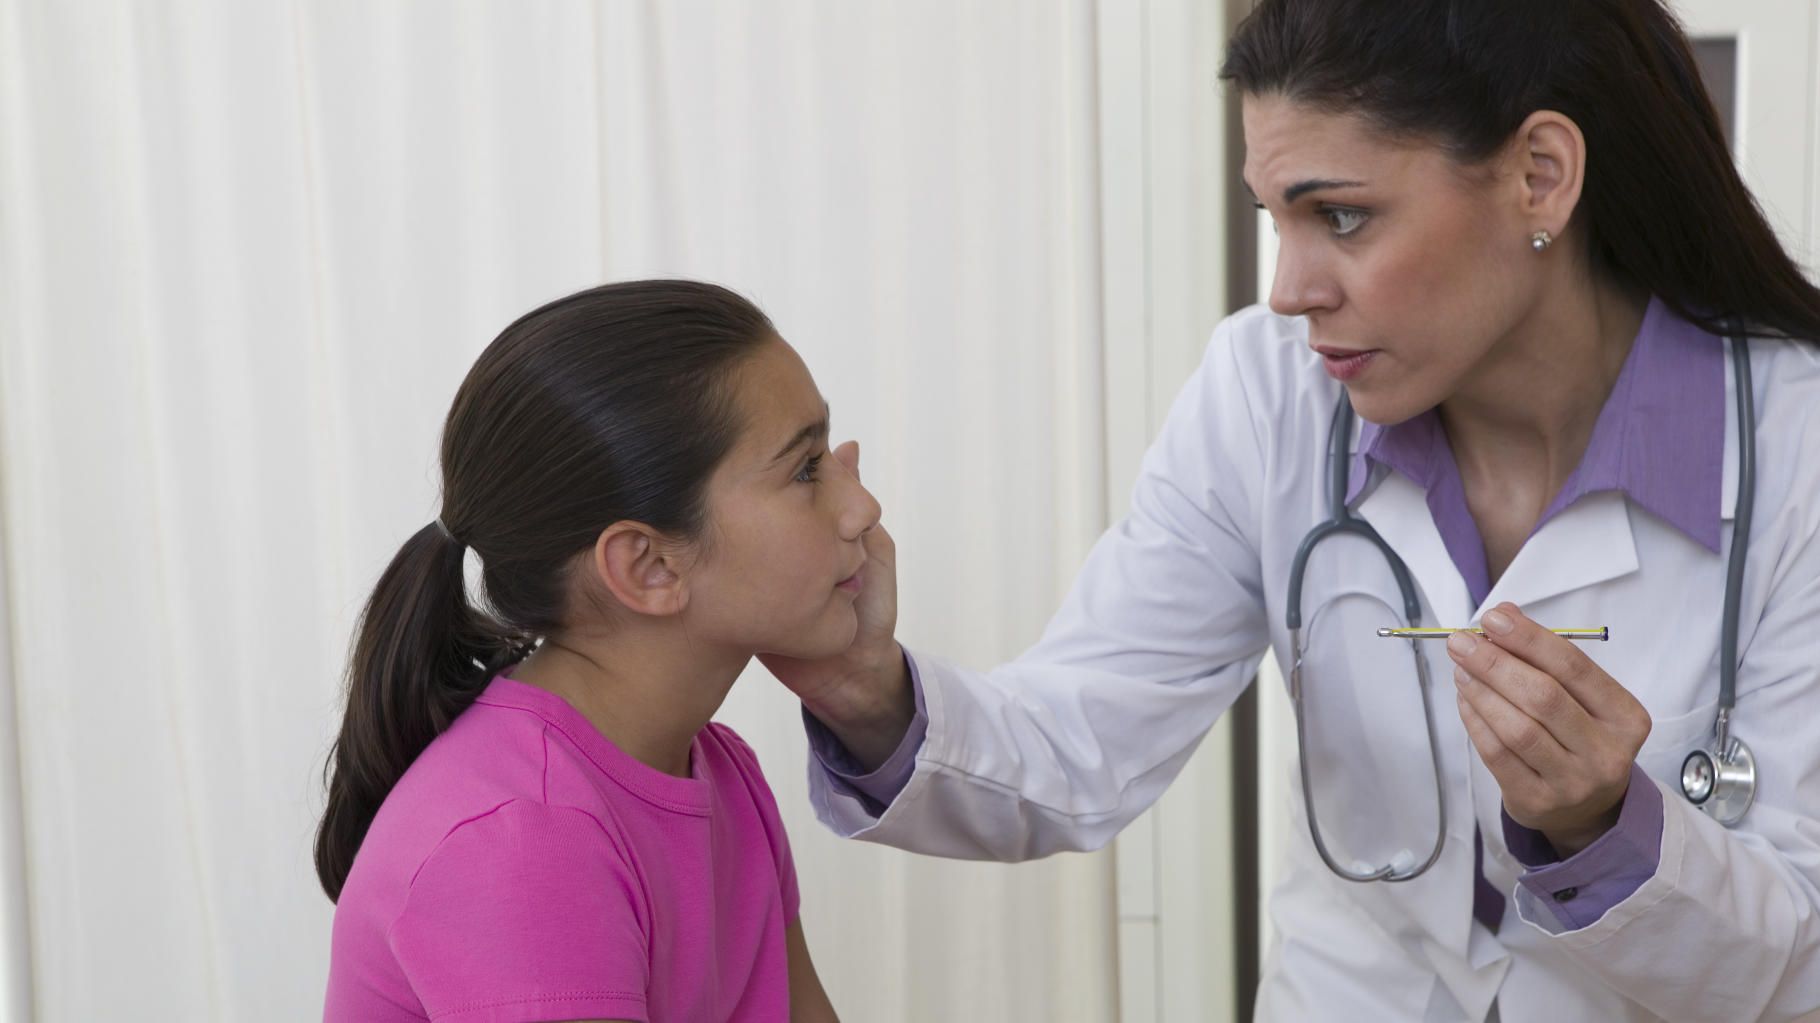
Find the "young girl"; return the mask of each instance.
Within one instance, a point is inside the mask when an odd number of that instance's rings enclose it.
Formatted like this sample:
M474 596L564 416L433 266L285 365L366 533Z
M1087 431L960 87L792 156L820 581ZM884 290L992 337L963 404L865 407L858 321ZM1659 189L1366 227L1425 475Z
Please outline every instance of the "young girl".
M314 860L335 909L326 1021L454 1020L819 1021L835 1019L803 942L790 848L753 751L732 731L709 720L754 654L816 659L847 648L855 634L867 536L881 511L847 463L827 457L828 409L803 363L753 305L721 288L677 280L606 285L548 304L510 325L480 357L457 393L442 436L442 515L409 539L377 582L354 641L348 701ZM467 597L463 559L478 555L481 601Z

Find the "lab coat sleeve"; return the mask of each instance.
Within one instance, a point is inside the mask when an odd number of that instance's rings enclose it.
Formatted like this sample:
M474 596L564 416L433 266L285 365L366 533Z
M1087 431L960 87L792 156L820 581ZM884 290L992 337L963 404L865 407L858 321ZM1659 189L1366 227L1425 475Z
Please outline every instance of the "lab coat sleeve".
M811 771L822 771L838 789L857 794L867 801L868 812L877 815L906 787L913 776L917 755L922 748L927 732L928 719L922 681L914 658L906 652L904 658L914 697L914 716L899 745L880 766L868 773L831 731L804 708L803 719L810 749Z
M1820 1018L1820 643L1820 515L1791 502L1762 511L1781 521L1752 535L1785 538L1766 604L1743 652L1733 728L1753 748L1760 769L1756 802L1737 828L1728 830L1698 811L1679 792L1661 784L1664 812L1657 870L1636 891L1589 926L1567 930L1536 894L1519 888L1516 903L1521 916L1574 954L1578 962L1621 993L1668 1019L1796 1020Z
M1153 802L1181 768L1209 728L1249 682L1268 643L1258 553L1258 505L1266 482L1261 453L1262 406L1234 349L1230 321L1217 331L1198 373L1187 383L1142 465L1129 514L1097 542L1058 613L1035 646L1009 664L982 673L915 651L928 717L926 737L909 782L881 814L810 758L811 802L821 820L839 834L934 855L1012 861L1101 846Z
M1528 868L1518 883L1544 907L1553 901L1552 914L1564 930L1590 925L1633 893L1658 872L1664 811L1662 793L1641 766L1633 764L1628 788L1615 825L1587 847L1563 861L1541 832L1520 826L1505 813L1500 815L1507 849Z

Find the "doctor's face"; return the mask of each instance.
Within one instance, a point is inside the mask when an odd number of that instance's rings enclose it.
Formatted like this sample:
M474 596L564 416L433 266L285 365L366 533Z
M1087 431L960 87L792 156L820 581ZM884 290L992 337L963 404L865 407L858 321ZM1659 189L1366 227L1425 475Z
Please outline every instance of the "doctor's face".
M1244 97L1245 183L1275 223L1280 247L1268 304L1278 314L1307 317L1310 341L1329 372L1345 384L1361 417L1393 425L1454 397L1537 301L1541 281L1514 184L1494 165L1468 168L1433 143L1388 139L1359 116L1323 112L1271 94Z

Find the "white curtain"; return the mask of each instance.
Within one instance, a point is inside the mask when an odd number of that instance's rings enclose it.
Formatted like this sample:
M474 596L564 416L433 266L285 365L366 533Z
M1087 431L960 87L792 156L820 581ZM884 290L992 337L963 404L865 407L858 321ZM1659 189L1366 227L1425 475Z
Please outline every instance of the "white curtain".
M1088 0L713 3L179 2L0 0L0 489L14 729L0 734L0 800L24 835L11 845L0 813L0 967L13 1017L58 1021L308 1019L319 1016L331 910L310 869L310 845L351 620L385 560L436 511L435 437L457 381L494 332L534 304L603 279L675 274L721 281L757 299L803 354L833 406L837 435L857 438L902 554L902 635L911 643L984 666L1033 641L1106 516L1094 4ZM1114 892L1106 854L1014 867L939 862L834 839L811 821L801 784L805 752L795 703L759 669L736 687L722 715L756 746L782 803L805 892L804 926L827 986L846 1020L1109 1020L1117 1013Z

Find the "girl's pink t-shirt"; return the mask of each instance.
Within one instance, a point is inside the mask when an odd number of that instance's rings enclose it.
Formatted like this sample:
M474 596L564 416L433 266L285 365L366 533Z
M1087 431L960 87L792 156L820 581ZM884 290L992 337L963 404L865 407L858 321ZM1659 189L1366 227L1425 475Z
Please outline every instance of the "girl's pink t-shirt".
M363 842L336 907L324 1021L372 1023L430 1019L463 1023L597 1019L649 1021L788 1021L789 1013L785 927L797 917L799 897L788 843L774 802L751 749L729 728L711 723L692 742L690 778L667 775L619 751L562 698L501 676L422 753L387 797Z

